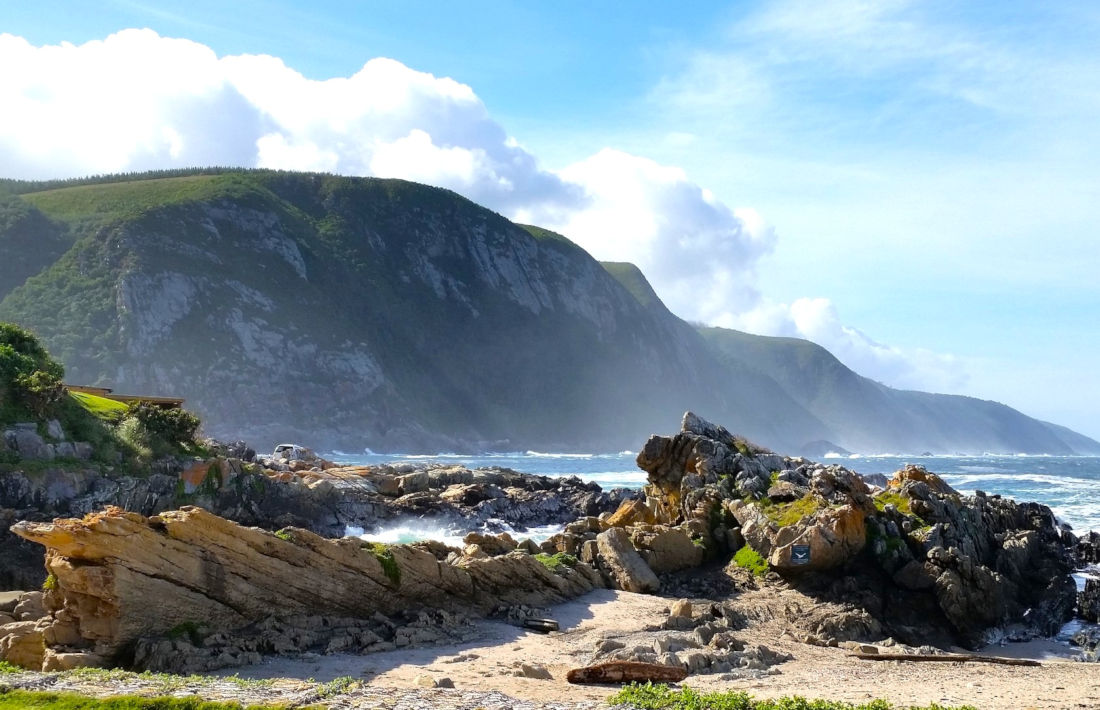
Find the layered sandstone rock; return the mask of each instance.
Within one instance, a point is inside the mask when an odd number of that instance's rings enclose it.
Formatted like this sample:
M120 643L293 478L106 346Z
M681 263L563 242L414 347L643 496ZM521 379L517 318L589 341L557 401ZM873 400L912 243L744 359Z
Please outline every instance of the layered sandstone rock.
M45 654L86 653L98 662L112 662L139 640L200 621L219 630L234 630L274 615L326 615L349 618L369 618L427 608L483 613L502 604L545 605L578 595L602 585L601 575L582 561L553 571L525 551L470 559L439 543L383 546L351 538L328 540L303 529L289 528L277 535L255 528L246 528L192 506L148 518L113 507L80 519L63 519L48 523L23 522L13 526L13 533L46 547L46 566L52 578L44 600L50 615L35 627L42 635ZM20 650L20 665L40 665Z

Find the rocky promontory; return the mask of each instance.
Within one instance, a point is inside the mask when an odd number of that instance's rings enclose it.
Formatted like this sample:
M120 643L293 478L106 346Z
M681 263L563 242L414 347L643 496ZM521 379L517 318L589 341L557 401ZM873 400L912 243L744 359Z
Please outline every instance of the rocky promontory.
M774 454L688 412L678 434L650 437L636 459L649 478L640 496L602 492L575 479L548 479L504 470L433 466L341 467L321 460L219 459L178 474L184 489L245 519L249 506L256 479L327 511L305 526L270 527L277 517L265 512L267 530L238 524L194 504L149 516L112 507L75 518L15 524L12 533L46 548L47 580L39 618L26 610L0 629L0 654L23 666L50 669L99 664L191 672L255 662L264 654L366 652L463 638L471 621L491 614L520 624L549 605L601 588L696 597L700 602L677 601L662 624L638 630L629 642L600 643L593 661L674 664L696 674L764 671L791 658L740 632L764 623L801 643L875 653L887 647L932 655L956 646L974 648L995 640L1050 636L1073 615L1078 596L1070 574L1079 560L1092 559L1095 539L1078 539L1058 525L1049 508L978 492L966 497L923 468L907 467L875 486L847 468ZM433 516L474 528L458 548L435 542L389 545L318 533L357 524L369 504L371 520ZM568 521L560 532L540 543L491 531L492 523L533 524ZM1096 613L1094 584L1080 596L1081 616Z
M868 641L889 636L911 643L976 647L995 639L1052 635L1073 615L1076 593L1072 578L1075 537L1060 528L1048 507L1034 503L1021 503L980 492L963 496L934 474L913 465L897 472L884 488L869 486L859 475L843 467L771 454L688 412L678 435L650 437L638 457L638 465L649 473L646 507L657 522L706 528L708 543L738 554L735 559L820 600L845 605L850 611L818 630L830 635Z

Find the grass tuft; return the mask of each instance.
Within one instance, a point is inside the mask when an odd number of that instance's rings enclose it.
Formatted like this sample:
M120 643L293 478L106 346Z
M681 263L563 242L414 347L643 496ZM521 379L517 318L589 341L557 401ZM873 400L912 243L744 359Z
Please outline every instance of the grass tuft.
M738 566L749 570L755 576L762 576L768 571L769 567L767 562L761 555L748 545L746 544L736 552L733 558L734 563Z
M795 524L824 508L826 504L822 499L812 494L808 494L802 498L789 503L766 505L762 505L762 512L771 520L775 522L781 527Z
M400 584L401 576L401 570L394 557L393 552L390 546L384 543L376 542L364 542L361 548L372 553L381 565L384 573L391 582L396 586Z
M0 710L241 710L262 709L273 710L289 707L285 704L269 705L243 705L235 701L224 702L203 700L196 697L143 697L128 695L103 698L92 698L73 693L63 693L19 690L0 688Z
M542 553L535 554L534 558L542 564L549 570L557 574L562 572L566 568L570 568L575 567L578 562L576 557L568 554L559 552L553 555Z
M721 691L702 693L686 686L674 690L665 684L629 684L608 699L608 704L640 710L977 710L971 706L947 707L934 703L928 706L895 706L884 700L873 700L866 703L854 704L847 702L816 699L810 700L797 695L773 699L756 700L743 691Z

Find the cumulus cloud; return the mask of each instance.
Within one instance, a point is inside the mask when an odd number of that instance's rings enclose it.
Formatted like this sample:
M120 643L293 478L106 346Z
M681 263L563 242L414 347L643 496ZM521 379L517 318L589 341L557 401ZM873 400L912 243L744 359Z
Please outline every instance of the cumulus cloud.
M0 96L6 109L0 113L0 161L12 177L42 178L154 168L219 164L270 167L407 178L451 188L500 210L525 208L549 210L580 205L581 191L539 167L534 157L506 135L468 85L414 70L384 57L370 60L355 75L320 81L307 79L275 57L253 55L218 57L208 47L188 40L163 38L151 30L126 30L87 44L36 47L19 37L0 35L0 66L20 69L0 73Z
M7 177L48 178L145 169L210 165L239 165L403 178L451 188L518 221L535 223L563 232L600 260L632 261L640 267L672 311L689 320L815 340L862 373L895 385L936 388L957 376L956 363L931 353L902 351L885 346L844 325L827 299L804 299L785 305L763 299L756 284L760 259L774 249L776 233L753 209L732 209L677 168L609 148L556 172L547 170L497 123L469 85L414 70L392 59L372 58L355 74L321 81L308 79L276 57L252 55L218 57L209 47L188 40L164 38L149 30L126 30L87 44L36 47L19 37L0 35L0 66L13 70L0 72L0 164ZM676 134L674 140L694 140L689 134Z
M776 235L752 210L734 210L717 200L714 195L689 180L682 170L618 151L606 149L559 172L566 181L583 187L588 198L585 208L558 215L559 219L547 224L573 239L599 260L631 260L647 275L670 310L688 319L712 323L728 312L754 308L760 297L754 281L759 258L773 249Z

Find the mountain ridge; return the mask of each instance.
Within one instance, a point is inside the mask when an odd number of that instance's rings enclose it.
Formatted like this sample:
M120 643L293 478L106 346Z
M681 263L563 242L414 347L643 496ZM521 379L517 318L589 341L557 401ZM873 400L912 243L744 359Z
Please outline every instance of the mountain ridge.
M1100 451L1100 444L1070 430L1025 417L1011 409L939 399L950 395L907 396L861 377L808 346L695 328L669 313L636 266L597 262L569 239L539 227L518 225L452 192L404 181L253 170L222 170L76 184L37 191L20 182L0 202L0 317L33 329L81 383L179 394L201 413L215 435L246 435L262 444L297 437L325 446L452 450L621 450L653 431L667 430L685 409L700 411L775 449L794 450L807 441L827 440L857 451L850 443L912 442L915 450L955 451L945 431L970 417L981 434L974 440L1004 447L1015 438L1037 452ZM45 246L34 259L14 259L37 239Z

